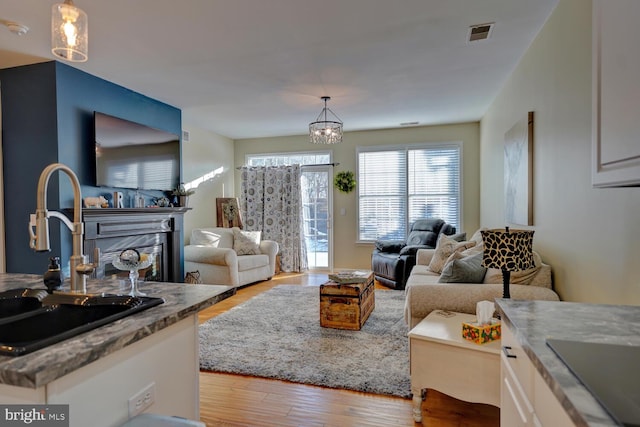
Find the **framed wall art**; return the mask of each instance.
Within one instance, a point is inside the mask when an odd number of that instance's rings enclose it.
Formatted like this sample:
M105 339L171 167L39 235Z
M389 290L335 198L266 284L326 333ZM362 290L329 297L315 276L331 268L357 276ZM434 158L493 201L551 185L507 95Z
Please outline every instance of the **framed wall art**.
M508 223L524 225L533 225L533 146L534 112L530 112L505 133L504 158L504 179L505 219Z
M216 198L216 206L217 226L229 228L234 227L242 228L242 221L240 213L238 199L236 198Z

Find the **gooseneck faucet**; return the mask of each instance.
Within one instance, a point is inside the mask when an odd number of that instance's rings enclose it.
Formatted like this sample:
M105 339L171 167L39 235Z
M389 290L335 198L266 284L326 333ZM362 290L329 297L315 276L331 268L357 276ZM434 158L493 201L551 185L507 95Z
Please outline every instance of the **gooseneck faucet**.
M36 251L41 252L50 251L48 218L53 216L58 218L71 230L73 237L73 251L70 261L71 276L70 281L70 291L77 293L86 293L86 284L87 276L93 272L94 265L87 262L87 258L83 253L83 247L84 225L82 221L82 199L80 185L76 174L66 165L59 163L53 163L45 168L40 175L37 190L37 202L36 213L31 215L29 226L30 240L30 247ZM47 210L47 190L50 177L57 169L67 174L71 182L74 193L74 220L72 224L67 217L60 212Z

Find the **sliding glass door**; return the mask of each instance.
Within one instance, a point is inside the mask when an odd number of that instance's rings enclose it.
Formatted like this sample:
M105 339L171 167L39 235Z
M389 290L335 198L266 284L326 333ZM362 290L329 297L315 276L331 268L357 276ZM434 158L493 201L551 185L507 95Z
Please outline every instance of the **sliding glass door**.
M331 269L333 265L332 248L332 189L331 185L332 179L332 166L324 165L320 166L302 166L302 198L304 209L303 219L309 269Z

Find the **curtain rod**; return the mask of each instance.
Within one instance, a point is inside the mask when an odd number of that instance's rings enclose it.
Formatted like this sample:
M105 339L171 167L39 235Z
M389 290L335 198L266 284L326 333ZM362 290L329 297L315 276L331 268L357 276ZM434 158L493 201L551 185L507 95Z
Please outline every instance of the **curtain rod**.
M302 167L308 166L306 167L315 166L337 166L341 163L327 163L323 164L308 164L300 165ZM238 170L242 170L241 169L248 166L239 166L235 168ZM250 165L249 167L251 167Z

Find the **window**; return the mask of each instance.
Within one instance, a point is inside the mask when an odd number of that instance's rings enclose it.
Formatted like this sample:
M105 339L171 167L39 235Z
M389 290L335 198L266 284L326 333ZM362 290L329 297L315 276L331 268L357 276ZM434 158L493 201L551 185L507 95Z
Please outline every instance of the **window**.
M401 240L407 237L410 224L421 218L440 218L460 229L461 179L461 143L449 143L445 144L426 144L418 146L388 147L360 147L357 152L358 170L358 241L372 241L380 239Z
M311 152L309 153L284 153L262 154L251 154L246 156L246 164L249 166L276 166L298 164L303 165L326 164L331 162L331 152Z

